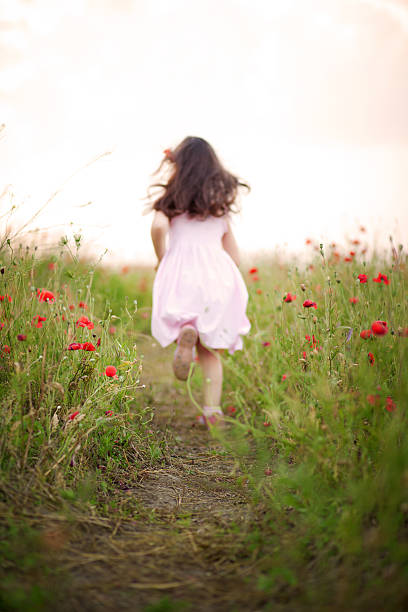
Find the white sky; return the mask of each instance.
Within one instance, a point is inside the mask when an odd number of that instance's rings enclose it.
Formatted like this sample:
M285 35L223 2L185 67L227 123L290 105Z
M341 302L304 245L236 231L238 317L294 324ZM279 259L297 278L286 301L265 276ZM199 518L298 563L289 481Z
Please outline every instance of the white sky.
M69 176L105 150L113 153L79 172L36 220L33 227L55 227L56 236L81 229L90 248L97 254L108 248L111 261L154 261L149 232L151 217L142 217L143 198L164 150L175 145L187 135L201 135L213 145L228 168L250 183L253 191L242 199L243 212L236 221L236 234L242 250L273 249L286 244L291 251L302 249L305 237L336 241L346 234L354 236L360 222L381 242L392 232L398 241L407 242L406 178L408 174L408 14L405 4L378 0L108 0L0 0L0 123L7 124L0 142L0 193L10 184L0 210L3 214L11 200L21 208L13 215L16 227L36 211Z

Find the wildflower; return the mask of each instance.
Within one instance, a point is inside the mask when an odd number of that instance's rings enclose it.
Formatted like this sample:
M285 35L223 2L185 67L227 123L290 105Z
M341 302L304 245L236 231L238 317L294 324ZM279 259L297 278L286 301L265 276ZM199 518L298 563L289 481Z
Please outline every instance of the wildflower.
M67 349L68 350L81 350L82 348L82 344L77 342L75 342L70 344L69 345Z
M40 290L38 288L37 292L37 296L39 301L42 302L47 301L45 302L51 303L55 301L55 295L50 291L44 289Z
M25 341L27 338L27 336L23 334L18 334L17 337L18 340L21 341Z
M350 262L352 261L352 257L350 257L346 256L345 258L344 256L344 261L346 262Z
M368 358L371 366L372 365L373 365L375 361L375 359L373 353L369 352L368 354Z
M252 274L257 274L258 272L258 268L256 267L254 267L249 270L249 274L254 275Z
M374 406L375 405L376 405L380 397L378 394L369 394L366 399L368 403Z
M264 474L268 476L272 475L272 473L273 473L271 468L265 468L264 473Z
M369 329L365 329L367 330L362 330L360 333L360 337L363 339L367 339L372 335L372 331Z
M350 297L349 300L350 303L355 304L359 302L359 299L356 297Z
M86 303L82 301L80 301L78 305L80 309L81 308L84 309L84 310L88 308L88 307Z
M105 375L108 377L115 377L117 374L117 369L113 366L107 366L105 370Z
M388 333L388 329L387 324L385 321L376 321L372 324L371 328L372 332L376 335L381 336L385 335Z
M260 295L262 294L262 290L258 288L256 291L257 294Z
M96 345L98 348L101 344L101 338L98 338Z
M314 307L316 310L317 308L317 303L310 300L305 300L303 304L303 307L307 308Z
M6 345L3 345L2 349L4 353L9 354L10 354L11 351L10 346Z
M372 279L375 282L380 283L383 281L387 286L390 282L390 281L386 275L381 273L379 273L377 277Z
M232 415L236 413L236 408L232 405L228 405L230 406L227 406L226 410L229 415Z
M121 272L124 276L125 275L129 272L129 268L130 269L128 265L126 265L122 267Z
M108 331L110 335L114 335L116 332L116 327L114 326L110 326L108 330Z
M349 254L351 257L354 257L356 253L354 252L356 251L350 251Z
M392 400L391 396L387 396L386 401L385 409L389 412L391 412L395 411L396 407L396 403Z
M76 411L72 413L71 413L68 418L71 422L72 421L78 416L79 412L80 411Z
M105 411L105 416L111 417L114 414L112 410L109 410Z
M308 245L312 244L312 240L309 238L308 237L305 241L305 244Z
M283 374L281 380L282 382L286 380L288 376L287 374Z
M48 269L52 271L53 270L56 268L56 264L53 262L49 262L48 265Z
M306 351L303 351L302 353L302 357L305 361L307 357L307 355Z
M76 323L76 327L80 327L87 328L90 330L94 328L94 324L85 316L81 316L77 321Z
M272 344L268 341L266 341L262 343L262 346L264 347L268 347Z
M6 294L7 295L0 295L0 302L7 301L12 302L12 299L10 295Z
M0 330L4 328L5 324L6 323L0 323Z
M265 427L270 427L271 425L271 423L266 421L263 423L264 428Z
M72 304L71 303L68 307L70 311L73 311L75 308L76 307Z
M258 275L254 274L255 275L251 275L253 276L251 277L254 282L260 281L259 280L259 279Z
M94 351L96 350L94 345L90 342L86 342L82 344L82 350L89 351Z
M359 274L358 277L357 277L361 284L367 283L368 279L368 276L365 274Z
M37 328L42 328L43 326L43 322L47 320L47 318L39 315L35 315L32 320L31 325L36 327Z
M292 294L289 292L288 292L283 299L284 302L289 303L295 300L296 299L296 295Z

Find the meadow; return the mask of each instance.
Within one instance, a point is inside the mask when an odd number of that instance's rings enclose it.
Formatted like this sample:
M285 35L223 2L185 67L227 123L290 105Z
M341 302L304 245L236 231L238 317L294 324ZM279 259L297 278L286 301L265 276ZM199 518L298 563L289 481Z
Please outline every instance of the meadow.
M63 240L51 256L40 255L35 247L3 241L0 252L0 384L1 406L0 457L0 608L6 610L142 610L146 612L197 610L402 610L408 607L408 442L407 438L408 352L407 256L402 246L390 243L389 253L372 253L364 227L342 245L316 245L307 239L308 255L304 263L270 257L241 266L250 294L248 312L252 327L241 352L223 356L225 376L223 403L227 428L204 430L197 420L201 378L198 368L186 384L171 379L171 348L163 352L149 335L153 269L127 266L115 271L81 257L81 236Z

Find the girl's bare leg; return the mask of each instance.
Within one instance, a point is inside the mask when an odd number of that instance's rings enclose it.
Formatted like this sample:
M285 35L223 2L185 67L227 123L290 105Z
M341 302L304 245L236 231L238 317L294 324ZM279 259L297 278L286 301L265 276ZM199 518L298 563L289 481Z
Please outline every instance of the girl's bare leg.
M223 379L223 373L222 364L219 350L209 350L203 346L198 341L197 346L197 352L200 365L202 369L204 382L203 391L204 406L210 408L215 407L220 408L222 387Z

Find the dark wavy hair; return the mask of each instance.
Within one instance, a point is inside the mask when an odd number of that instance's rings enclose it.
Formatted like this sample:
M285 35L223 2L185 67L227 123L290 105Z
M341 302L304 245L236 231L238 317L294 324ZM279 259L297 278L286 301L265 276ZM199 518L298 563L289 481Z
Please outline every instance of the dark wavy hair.
M167 181L153 184L151 188L161 188L161 195L150 204L152 210L162 211L170 219L180 214L187 213L193 217L204 219L210 216L220 217L229 212L237 212L235 201L239 187L246 187L249 191L249 186L224 169L210 144L202 138L188 136L173 150L166 150L164 158L155 174L167 170L169 174Z

